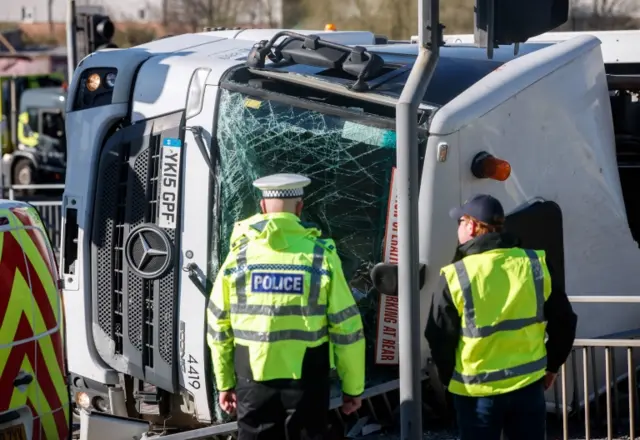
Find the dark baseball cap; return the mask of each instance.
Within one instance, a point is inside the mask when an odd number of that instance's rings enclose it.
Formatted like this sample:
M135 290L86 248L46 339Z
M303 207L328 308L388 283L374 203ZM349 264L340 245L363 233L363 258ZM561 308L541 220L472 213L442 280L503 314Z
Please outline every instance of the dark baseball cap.
M480 194L472 197L463 204L462 206L451 209L449 214L453 219L457 220L466 215L474 218L488 225L495 226L502 224L504 221L504 211L500 202L495 198L490 195L484 194Z

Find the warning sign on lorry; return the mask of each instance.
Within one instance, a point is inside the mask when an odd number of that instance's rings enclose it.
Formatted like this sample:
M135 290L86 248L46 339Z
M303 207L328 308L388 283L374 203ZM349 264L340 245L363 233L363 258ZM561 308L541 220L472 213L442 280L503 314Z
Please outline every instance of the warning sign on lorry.
M378 312L378 323L376 345L376 356L375 360L376 364L395 365L399 364L399 359L397 347L398 343L398 297L396 296L381 294Z
M376 364L391 365L397 365L399 362L398 349L398 297L390 295L380 294L380 298L378 306L376 348L376 353L375 360ZM398 217L397 192L394 178L396 169L395 166L392 170L389 195L387 216L383 254L383 262L390 264L398 264Z
M385 263L392 264L398 264L398 215L397 192L395 182L395 173L396 169L395 166L392 170L388 203L387 218L385 228L385 237L383 251L383 258Z

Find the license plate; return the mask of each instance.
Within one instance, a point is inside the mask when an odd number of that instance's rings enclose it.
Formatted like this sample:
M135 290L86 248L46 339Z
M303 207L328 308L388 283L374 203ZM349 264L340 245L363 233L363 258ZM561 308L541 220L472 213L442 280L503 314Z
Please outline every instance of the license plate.
M9 428L0 429L0 440L27 440L26 431L24 425L16 425L8 427Z
M159 206L158 225L163 228L172 229L176 228L178 209L178 195L180 175L180 160L182 143L180 139L172 138L164 138L161 153L160 197Z

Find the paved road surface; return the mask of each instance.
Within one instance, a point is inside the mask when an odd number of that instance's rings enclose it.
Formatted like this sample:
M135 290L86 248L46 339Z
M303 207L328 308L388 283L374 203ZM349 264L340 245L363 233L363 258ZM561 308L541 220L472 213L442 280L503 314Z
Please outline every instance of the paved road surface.
M459 437L455 433L449 432L427 432L423 434L422 440L459 440ZM401 438L400 434L383 434L377 433L379 434L373 434L363 437L359 437L354 440L400 440ZM562 440L562 435L548 435L546 440ZM627 435L622 437L613 437L613 440L632 440ZM591 437L590 440L606 440L606 437ZM585 440L584 437L570 437L570 440ZM637 440L640 437L636 437Z
M455 429L447 430L431 431L427 430L423 435L422 440L460 440ZM376 433L363 437L358 437L357 440L401 440L399 428L382 433ZM583 422L579 420L575 420L573 424L570 421L569 440L585 440ZM563 440L561 424L551 419L548 424L547 440ZM618 435L614 432L613 440L633 440L627 435L622 435L630 431L627 424L623 420L620 426L620 434ZM597 432L592 424L592 431L590 440L607 440L606 431ZM637 435L634 439L640 439Z
M453 432L441 431L443 432L424 432L422 440L459 440L459 437ZM400 440L401 438L400 433L377 433L362 437L358 437L357 440Z
M443 430L438 432L428 431L423 434L422 440L461 440L454 430ZM401 440L401 436L399 432L378 432L362 437L358 437L353 440ZM553 429L548 433L547 440L562 440L562 433ZM611 438L613 440L633 440L628 436L619 436ZM79 438L79 425L74 425L74 438ZM585 440L584 436L570 436L570 440ZM607 440L606 436L598 437L591 436L590 440ZM640 438L636 436L636 440Z

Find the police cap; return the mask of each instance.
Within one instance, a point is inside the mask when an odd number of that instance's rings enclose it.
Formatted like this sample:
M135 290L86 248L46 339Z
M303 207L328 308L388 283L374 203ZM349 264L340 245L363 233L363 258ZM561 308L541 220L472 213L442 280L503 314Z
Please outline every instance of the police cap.
M262 191L262 197L266 199L273 198L283 199L290 198L299 198L303 196L304 192L303 188L310 184L310 179L302 175L281 173L267 176L258 179L253 182L253 185Z

